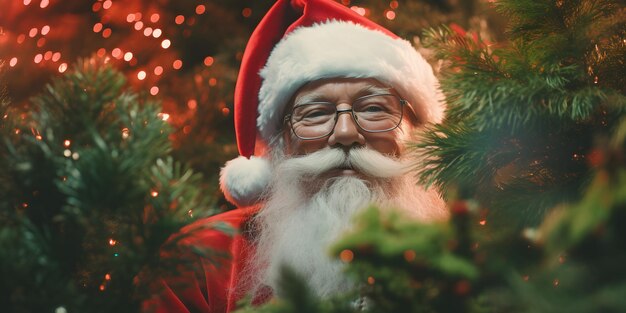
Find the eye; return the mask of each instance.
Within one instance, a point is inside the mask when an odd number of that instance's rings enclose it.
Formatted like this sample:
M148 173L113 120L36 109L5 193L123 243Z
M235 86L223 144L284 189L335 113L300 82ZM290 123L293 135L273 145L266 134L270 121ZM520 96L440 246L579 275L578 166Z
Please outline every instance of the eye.
M325 120L331 118L335 113L335 109L334 105L330 105L326 103L319 104L306 104L298 106L294 109L293 116L295 121L303 121L316 122L321 120Z
M384 112L385 110L385 109L383 105L375 104L369 104L360 111L365 112L373 113L380 112Z
M328 110L317 109L313 109L308 112L305 113L303 117L305 119L310 118L314 118L324 116L329 114Z

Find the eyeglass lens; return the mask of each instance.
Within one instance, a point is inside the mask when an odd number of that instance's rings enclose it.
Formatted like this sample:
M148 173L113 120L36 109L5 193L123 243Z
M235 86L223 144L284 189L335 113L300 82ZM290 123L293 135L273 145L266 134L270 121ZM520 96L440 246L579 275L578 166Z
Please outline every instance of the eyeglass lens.
M356 100L352 103L352 110L355 121L360 128L369 132L382 132L394 129L400 124L402 117L402 105L401 101L397 96L389 94L382 95L372 95L363 97ZM290 121L294 133L299 137L304 139L313 138L319 138L328 135L332 132L336 122L337 114L337 108L334 103L326 102L316 102L298 105L293 110Z

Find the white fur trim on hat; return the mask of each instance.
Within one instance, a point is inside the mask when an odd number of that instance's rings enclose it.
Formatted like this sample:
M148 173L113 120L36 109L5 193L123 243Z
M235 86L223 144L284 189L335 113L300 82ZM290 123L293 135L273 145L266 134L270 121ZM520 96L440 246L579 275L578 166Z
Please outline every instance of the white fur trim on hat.
M263 139L267 142L275 135L282 121L283 112L288 102L298 89L309 82L325 78L374 78L396 89L398 93L410 103L420 121L436 123L441 121L444 109L443 98L431 67L409 42L403 39L395 39L377 30L373 30L351 22L333 20L307 27L301 27L291 32L276 45L260 74L263 80L259 95L257 126Z
M258 202L260 197L269 185L271 172L269 162L264 158L252 156L250 159L240 156L227 162L220 172L220 187L226 198L230 202L240 207L252 205Z

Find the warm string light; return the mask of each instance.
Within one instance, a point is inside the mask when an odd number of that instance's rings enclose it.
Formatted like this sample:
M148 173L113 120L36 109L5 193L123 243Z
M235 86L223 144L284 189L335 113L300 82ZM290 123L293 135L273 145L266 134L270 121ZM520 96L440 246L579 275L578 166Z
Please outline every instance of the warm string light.
M115 14L121 14L128 24L125 24L127 29L135 29L144 37L155 38L154 45L158 45L163 49L171 49L174 45L173 39L165 37L162 29L173 23L184 27L180 31L183 36L190 36L192 31L190 27L198 23L209 10L204 4L193 5L195 13L187 16L180 14L170 19L163 19L164 15L158 12L120 12L117 6ZM29 27L16 35L16 41L18 45L22 44L31 39L40 49L32 54L16 55L12 57L7 57L9 68L14 68L22 65L25 61L32 57L33 63L26 62L31 65L35 64L41 67L50 66L59 73L65 73L69 68L68 62L64 62L63 57L74 57L65 51L45 50L49 40L55 40L53 45L57 46L58 36L46 38L43 36L49 36L54 29L49 25L38 25L34 27ZM144 65L144 69L136 68L137 64L141 64L146 60L138 60L136 55L143 55L141 50L133 52L125 50L129 47L122 45L115 47L103 45L94 49L94 54L101 58L116 60L122 60L128 63L131 70L130 75L136 74L137 79L133 82L148 81L154 83L147 86L149 93L154 96L163 92L162 86L155 85L153 79L159 80L161 75L170 74L168 63ZM113 37L112 12L104 12L113 8L114 1L108 0L93 1L91 9L101 18L86 25L86 31L97 36L101 40ZM204 83L211 87L217 87L220 82L217 77L205 77ZM172 70L180 70L183 66L184 59L175 59L170 61ZM212 67L215 62L214 56L206 56L202 61L205 67ZM79 155L70 150L68 145L62 152L66 157L78 159ZM230 113L230 109L219 105L217 111L227 117ZM245 17L250 17L253 13L251 8L247 7L242 9L241 14ZM189 109L194 111L197 107L197 100L186 103ZM51 5L49 0L38 1L41 8L47 8ZM187 134L192 130L188 124L182 131ZM37 4L31 0L23 0L24 5ZM122 136L125 140L129 136L129 132L122 132ZM127 33L120 30L120 34ZM160 26L156 23L165 23ZM155 77L149 77L152 73Z
M205 5L201 5L203 4L196 6L195 10L196 14L200 15L205 13L206 9Z
M214 62L214 58L210 56L209 56L205 57L205 58L203 62L205 66L210 67Z
M154 74L158 76L162 74L163 72L163 67L161 66L156 66L154 69Z
M178 70L182 68L183 62L179 59L178 59L173 62L172 67L177 70Z
M351 6L350 9L351 9L358 14L362 16L364 16L368 15L368 10L365 8L357 6Z
M416 252L412 250L406 250L403 255L405 260L408 262L411 262L415 260L416 256Z
M190 110L195 110L197 107L197 101L194 99L190 99L189 101L188 99L187 105Z
M386 10L384 13L385 17L389 20L394 20L396 16L396 13L392 10Z
M31 128L31 132L36 139L40 141L43 139L40 133L37 129L33 128Z
M111 279L111 275L112 274L108 273L104 275L104 280L99 287L100 292L101 291L104 291L106 288Z
M158 113L157 115L161 120L166 121L170 118L170 114L164 113Z
M350 250L348 249L344 249L346 250L341 251L339 256L341 261L342 261L345 263L349 263L352 261L354 257L354 253Z
M94 32L96 33L100 32L103 28L103 24L98 22L99 23L94 24L93 29Z

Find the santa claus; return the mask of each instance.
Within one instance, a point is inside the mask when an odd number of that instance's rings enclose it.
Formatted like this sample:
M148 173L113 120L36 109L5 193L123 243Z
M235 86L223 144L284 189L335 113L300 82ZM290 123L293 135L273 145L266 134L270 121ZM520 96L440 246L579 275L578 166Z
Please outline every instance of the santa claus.
M236 301L249 294L258 304L284 293L277 284L281 267L289 266L304 278L314 292L323 297L352 288L352 283L342 275L342 264L327 254L327 246L349 229L354 214L371 204L387 209L398 209L409 217L425 221L445 218L448 214L437 191L419 186L411 174L405 146L425 124L441 122L444 109L437 81L429 65L410 43L338 3L327 0L278 0L254 31L245 51L235 92L235 124L240 157L227 163L221 173L220 183L226 198L240 208L195 223L182 231L191 235L180 243L209 248L228 257L205 259L190 254L174 256L190 260L196 267L174 278L163 279L160 297L146 306L161 312L228 312L235 309ZM213 225L218 222L225 222L238 231L234 237L210 228L197 231L203 225Z

